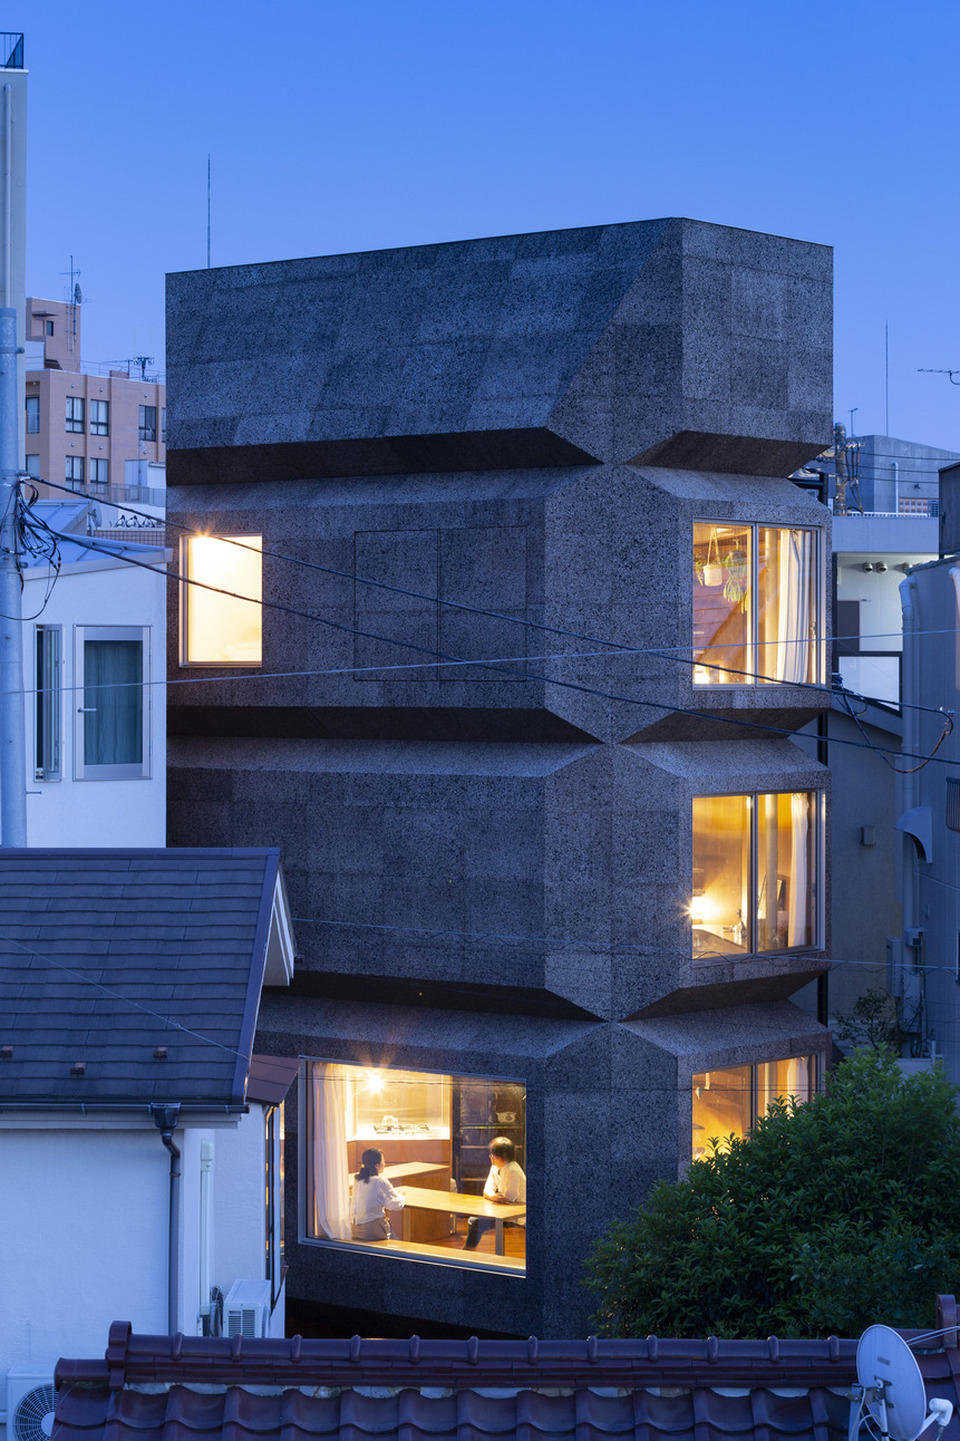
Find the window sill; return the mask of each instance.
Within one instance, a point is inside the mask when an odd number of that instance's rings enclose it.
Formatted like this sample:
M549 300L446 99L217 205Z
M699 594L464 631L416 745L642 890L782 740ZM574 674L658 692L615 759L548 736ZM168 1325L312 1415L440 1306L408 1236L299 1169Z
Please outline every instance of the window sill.
M419 1242L406 1242L396 1239L372 1243L348 1241L342 1242L301 1236L301 1244L339 1251L369 1255L387 1255L399 1261L443 1266L459 1269L512 1276L524 1279L526 1275L526 1259L483 1253L465 1252Z

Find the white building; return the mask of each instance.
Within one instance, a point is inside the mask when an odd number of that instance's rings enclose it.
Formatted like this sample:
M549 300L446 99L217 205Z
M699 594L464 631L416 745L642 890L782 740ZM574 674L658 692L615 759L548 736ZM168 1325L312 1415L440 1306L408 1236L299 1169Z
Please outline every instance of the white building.
M160 547L91 540L86 533L91 502L38 502L29 513L61 535L54 552L39 550L27 556L22 605L26 735L27 837L30 846L163 846L166 837L165 604L167 552Z
M284 1335L281 1102L298 1063L255 1059L251 1053L262 984L288 985L293 969L292 937L276 851L117 850L0 850L0 900L5 920L0 945L0 1200L0 1408L11 1438L15 1421L47 1416L55 1364L61 1356L99 1350L112 1320L130 1318L137 1329L153 1333Z

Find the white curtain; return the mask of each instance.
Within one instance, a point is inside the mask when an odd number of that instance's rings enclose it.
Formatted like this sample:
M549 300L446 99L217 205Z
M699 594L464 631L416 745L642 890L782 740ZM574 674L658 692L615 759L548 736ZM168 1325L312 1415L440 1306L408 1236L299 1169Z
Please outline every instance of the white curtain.
M788 925L787 946L798 946L811 944L814 939L808 932L808 919L812 910L809 889L813 879L809 873L810 799L807 793L795 792L790 795L791 823L791 862L788 887Z
M309 1072L308 1176L310 1181L310 1213L311 1233L316 1237L342 1241L351 1239L345 1115L345 1068L333 1063L318 1062L311 1064Z
M810 638L813 547L814 539L813 532L804 530L780 530L778 534L777 642L775 679L790 682L803 682L810 679Z

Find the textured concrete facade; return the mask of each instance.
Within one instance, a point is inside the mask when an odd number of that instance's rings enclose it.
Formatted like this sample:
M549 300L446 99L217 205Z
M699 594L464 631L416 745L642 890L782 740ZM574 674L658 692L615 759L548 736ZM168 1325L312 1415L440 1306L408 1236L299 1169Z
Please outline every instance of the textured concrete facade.
M264 1001L258 1045L279 1054L525 1080L527 1090L528 1266L523 1279L309 1244L291 1246L290 1294L515 1333L564 1334L588 1324L579 1266L590 1243L615 1216L628 1214L658 1177L679 1175L691 1156L691 1076L700 1071L825 1051L828 1034L788 999L827 967L828 937L792 952L695 962L691 956L692 810L695 795L827 790L828 774L788 739L827 705L826 693L804 684L692 685L694 520L823 528L827 512L782 476L823 447L830 434L830 253L823 248L680 219L171 276L169 290L170 520L189 529L264 536L263 675L182 668L176 650L178 594L172 586L170 844L280 845L302 959L291 995ZM296 1177L297 1126L289 1125L288 1177Z

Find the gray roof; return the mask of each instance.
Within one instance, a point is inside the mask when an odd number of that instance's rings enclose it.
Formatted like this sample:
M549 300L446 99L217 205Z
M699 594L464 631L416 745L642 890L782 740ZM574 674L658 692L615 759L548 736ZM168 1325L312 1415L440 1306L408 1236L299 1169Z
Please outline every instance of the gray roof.
M825 247L681 219L659 220L182 273L168 277L169 480L171 484L565 465L646 458L690 468L783 475L820 452L831 434L831 255Z
M276 849L19 850L0 851L0 1107L39 1106L61 1107L170 1103L216 1108L243 1103L270 934L271 910L280 875Z

